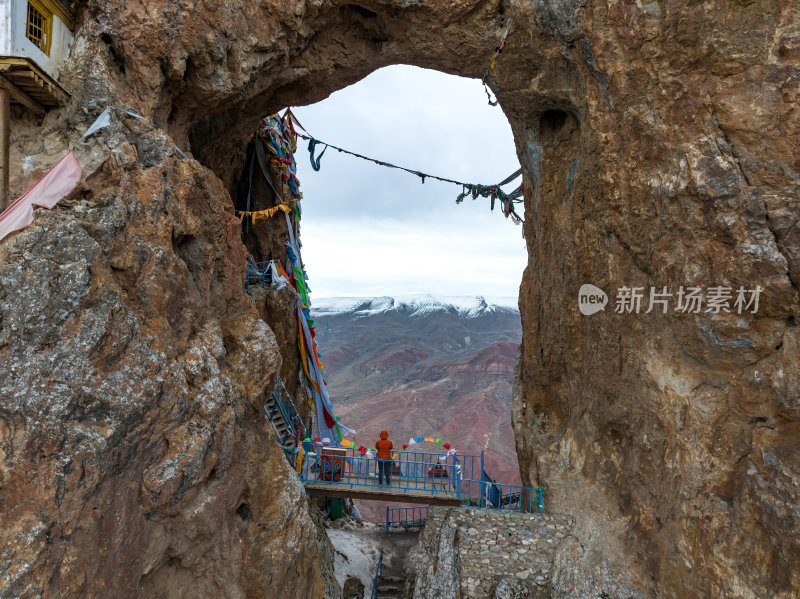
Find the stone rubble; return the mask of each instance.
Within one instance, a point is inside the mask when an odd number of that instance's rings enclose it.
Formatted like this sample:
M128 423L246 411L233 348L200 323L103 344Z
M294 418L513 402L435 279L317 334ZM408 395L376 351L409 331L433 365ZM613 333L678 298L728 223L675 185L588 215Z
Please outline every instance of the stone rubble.
M416 569L413 598L426 599L439 596L434 588L443 574L446 580L457 580L460 596L464 599L481 599L495 597L550 597L549 590L555 555L561 543L569 536L574 524L574 517L569 515L547 515L520 513L507 513L491 510L471 508L430 508L426 527L411 563ZM451 535L443 531L452 531L452 556L448 555L445 560L453 570L448 573L431 571L429 564L442 561L442 552L430 551L438 545L430 541ZM524 588L528 595L520 595L520 588Z

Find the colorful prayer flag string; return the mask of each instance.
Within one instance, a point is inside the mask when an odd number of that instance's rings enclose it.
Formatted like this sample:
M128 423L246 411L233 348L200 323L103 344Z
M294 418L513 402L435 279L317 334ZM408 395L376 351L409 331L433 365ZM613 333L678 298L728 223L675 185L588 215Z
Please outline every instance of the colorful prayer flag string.
M511 217L515 224L522 224L522 219L514 210L514 204L523 202L521 185L510 194L506 194L500 187L517 178L522 173L520 169L500 183L493 185L486 185L467 183L449 178L432 175L356 153L317 139L312 136L294 132L294 128L292 127L294 134L303 139L309 141L308 147L312 168L316 171L320 171L320 161L322 154L314 158L316 146L321 145L358 158L375 163L380 166L402 170L420 178L423 184L427 178L462 186L462 191L455 202L460 204L467 195L472 195L473 199L480 197L491 197L491 209L494 210L495 200L499 198L503 205L503 211L506 218ZM282 118L283 122L292 124L307 132L299 123L288 107Z
M270 208L257 211L238 211L238 216L241 223L245 217L249 217L253 224L258 220L266 220L270 218L280 211L281 211L290 215L292 210L290 206L291 204L295 204L298 200L289 200Z

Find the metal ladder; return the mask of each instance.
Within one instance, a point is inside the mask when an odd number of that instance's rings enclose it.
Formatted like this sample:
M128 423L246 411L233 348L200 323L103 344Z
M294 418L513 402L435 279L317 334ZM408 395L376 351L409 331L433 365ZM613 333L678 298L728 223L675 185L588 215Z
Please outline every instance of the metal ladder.
M293 454L296 447L296 437L302 441L307 435L307 431L293 401L278 374L276 384L263 409L263 413L267 416L275 431L277 441L286 453Z

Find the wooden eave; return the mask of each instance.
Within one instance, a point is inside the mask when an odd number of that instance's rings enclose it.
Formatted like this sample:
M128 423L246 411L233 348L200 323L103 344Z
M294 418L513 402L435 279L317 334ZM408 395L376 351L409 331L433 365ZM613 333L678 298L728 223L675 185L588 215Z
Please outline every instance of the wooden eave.
M32 60L22 57L0 57L0 85L10 92L12 103L22 105L31 110L40 114L44 113L47 109L63 105L69 97L69 93L35 64Z
M54 15L58 18L72 31L74 24L74 18L71 10L67 3L60 0L37 0Z

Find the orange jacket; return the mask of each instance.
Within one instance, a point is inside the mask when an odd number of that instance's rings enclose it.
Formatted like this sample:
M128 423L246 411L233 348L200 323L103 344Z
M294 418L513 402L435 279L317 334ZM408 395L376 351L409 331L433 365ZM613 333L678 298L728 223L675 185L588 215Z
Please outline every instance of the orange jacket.
M376 442L375 446L377 450L377 459L382 460L391 460L391 450L393 449L393 445L391 441L383 439Z

